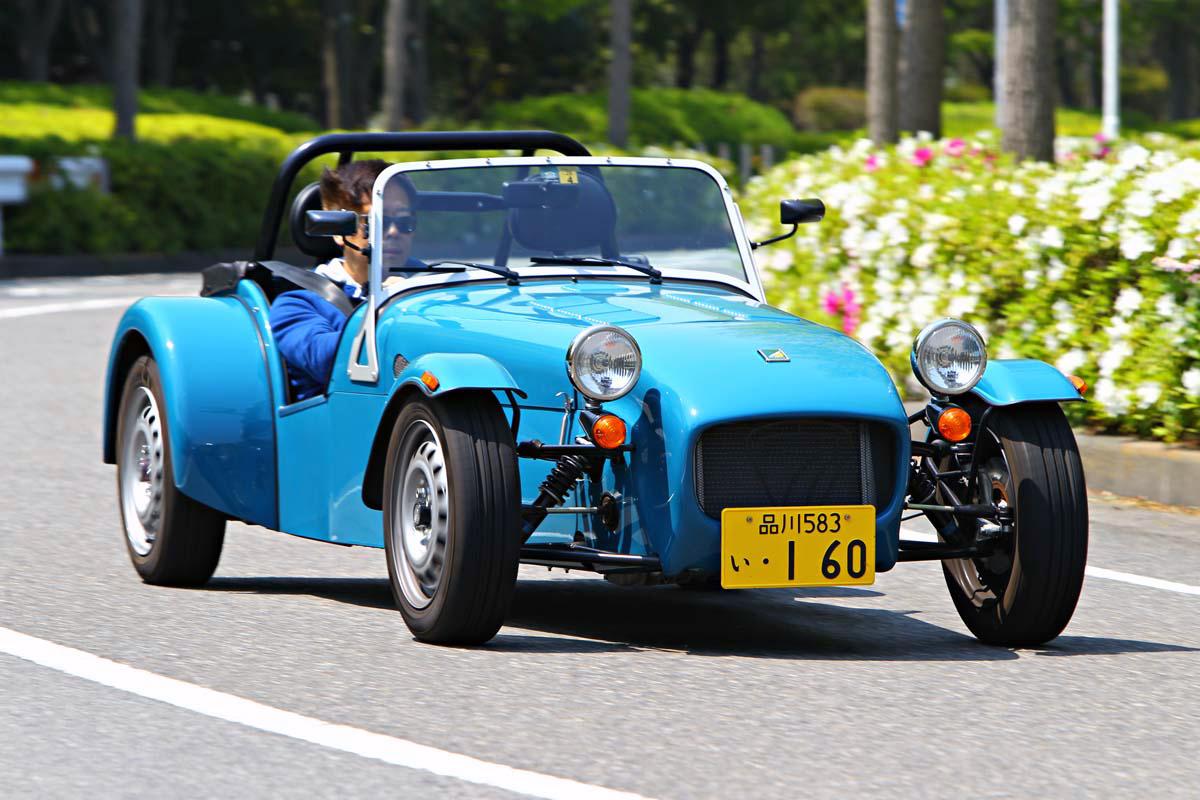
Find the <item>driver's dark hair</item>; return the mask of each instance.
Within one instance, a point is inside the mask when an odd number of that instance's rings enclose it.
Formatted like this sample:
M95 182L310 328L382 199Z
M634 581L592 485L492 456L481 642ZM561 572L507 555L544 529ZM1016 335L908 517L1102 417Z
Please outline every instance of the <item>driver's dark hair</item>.
M320 193L322 204L325 209L336 210L340 209L360 211L364 208L363 197L370 198L375 181L378 177L391 163L381 159L370 159L358 161L353 161L334 169L324 168L320 180ZM407 194L412 205L416 197L416 190L409 178L401 173L389 180L399 184Z

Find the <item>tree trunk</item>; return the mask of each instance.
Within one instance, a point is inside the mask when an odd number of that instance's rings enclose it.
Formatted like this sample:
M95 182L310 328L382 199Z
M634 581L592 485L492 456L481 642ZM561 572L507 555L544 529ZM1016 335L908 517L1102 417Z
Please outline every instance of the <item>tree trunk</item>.
M1189 119L1197 114L1196 92L1194 82L1197 69L1197 60L1196 32L1189 26L1182 24L1171 26L1166 38L1166 47L1162 49L1162 63L1168 78L1168 119L1173 120Z
M405 112L407 27L407 0L388 0L384 28L384 42L383 109L384 125L387 130L396 131L403 129Z
M762 102L765 98L762 79L762 75L766 65L766 38L764 32L756 29L752 31L752 47L748 80L747 93L751 99Z
M139 76L139 62L143 13L143 0L114 0L113 9L112 61L114 110L116 117L114 136L131 140L135 139L135 119L137 111Z
M718 90L723 89L728 81L729 65L729 53L730 37L728 31L723 29L718 29L713 31L713 69L711 87Z
M899 114L899 128L912 132L927 131L936 138L941 136L941 108L945 54L945 38L943 0L908 0L906 25L903 41L904 51L901 99Z
M611 18L611 43L612 57L609 74L608 123L608 136L610 143L618 147L625 147L628 141L631 78L632 74L631 40L632 34L631 0L610 0Z
M411 90L411 117L418 124L424 121L428 115L429 79L427 38L428 34L428 0L412 0L415 7L415 30L411 46L412 64L409 83Z
M322 83L324 103L324 121L327 128L340 128L345 127L346 101L344 90L345 84L342 78L344 66L341 62L344 48L340 46L344 24L343 15L345 8L344 0L324 0L322 11Z
M151 85L166 87L171 85L173 75L178 42L184 15L184 10L179 0L157 0L150 5L147 22L149 30L148 81Z
M897 29L895 0L867 0L867 74L866 87L868 98L868 134L876 145L884 145L898 140L897 70Z
M676 41L676 56L675 87L680 88L692 88L695 78L695 57L696 49L703 31L698 27L682 29Z
M23 34L18 37L18 56L21 63L23 77L27 80L42 82L49 80L49 68L51 44L61 18L63 7L63 0L23 0L20 5L20 30Z
M110 44L111 39L107 34L102 16L94 4L83 2L72 3L72 9L67 18L79 48L84 54L88 62L95 67L95 73L101 82L111 83L113 74L112 54Z
M1054 155L1054 133L1055 83L1054 79L1056 0L1008 0L1008 36L1005 58L1004 117L1002 121L1002 148L1015 154L1018 159L1029 158L1052 162Z

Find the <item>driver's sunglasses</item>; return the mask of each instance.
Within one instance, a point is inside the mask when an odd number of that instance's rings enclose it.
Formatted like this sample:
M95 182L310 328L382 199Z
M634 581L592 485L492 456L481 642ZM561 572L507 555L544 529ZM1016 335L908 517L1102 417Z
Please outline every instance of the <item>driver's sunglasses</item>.
M389 215L385 214L381 216L381 228L385 235L393 226L401 234L410 234L415 232L416 228L416 216L411 214L395 215ZM367 228L369 217L365 214L360 214L360 221L364 230Z

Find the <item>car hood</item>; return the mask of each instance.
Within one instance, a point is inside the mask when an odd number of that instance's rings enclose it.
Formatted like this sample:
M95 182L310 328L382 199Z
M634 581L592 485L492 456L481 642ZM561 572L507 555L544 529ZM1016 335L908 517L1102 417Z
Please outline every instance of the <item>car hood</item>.
M621 404L638 406L648 391L658 392L657 400L682 403L693 422L749 415L775 415L789 411L891 418L904 415L901 402L888 373L868 350L850 337L726 289L698 284L668 283L660 286L611 280L524 281L518 288L486 283L466 283L418 292L390 301L385 316L400 323L391 336L402 348L410 325L418 325L444 351L483 352L505 365L534 405L561 406L554 394L569 388L563 362L568 344L581 329L600 324L620 326L636 338L643 353L643 373L636 388ZM765 354L783 353L770 362Z

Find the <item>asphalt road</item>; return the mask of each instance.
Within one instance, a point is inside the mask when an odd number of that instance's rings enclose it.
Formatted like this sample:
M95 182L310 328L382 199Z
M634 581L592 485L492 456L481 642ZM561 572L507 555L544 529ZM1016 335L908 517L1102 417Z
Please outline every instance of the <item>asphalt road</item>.
M928 796L933 797L1123 796L1196 797L1200 790L1200 516L1093 498L1090 573L1075 618L1064 635L1044 649L1013 651L979 645L953 611L937 564L900 565L869 589L775 590L704 594L669 587L618 588L591 577L523 567L512 618L492 643L474 651L415 643L392 606L381 552L317 543L231 523L217 577L202 591L142 585L128 562L119 529L114 468L100 463L100 398L109 339L127 296L194 291L198 277L144 277L0 282L0 335L4 385L0 398L0 706L0 794L6 797L123 796L511 796L514 792L575 797L599 786L654 797Z

